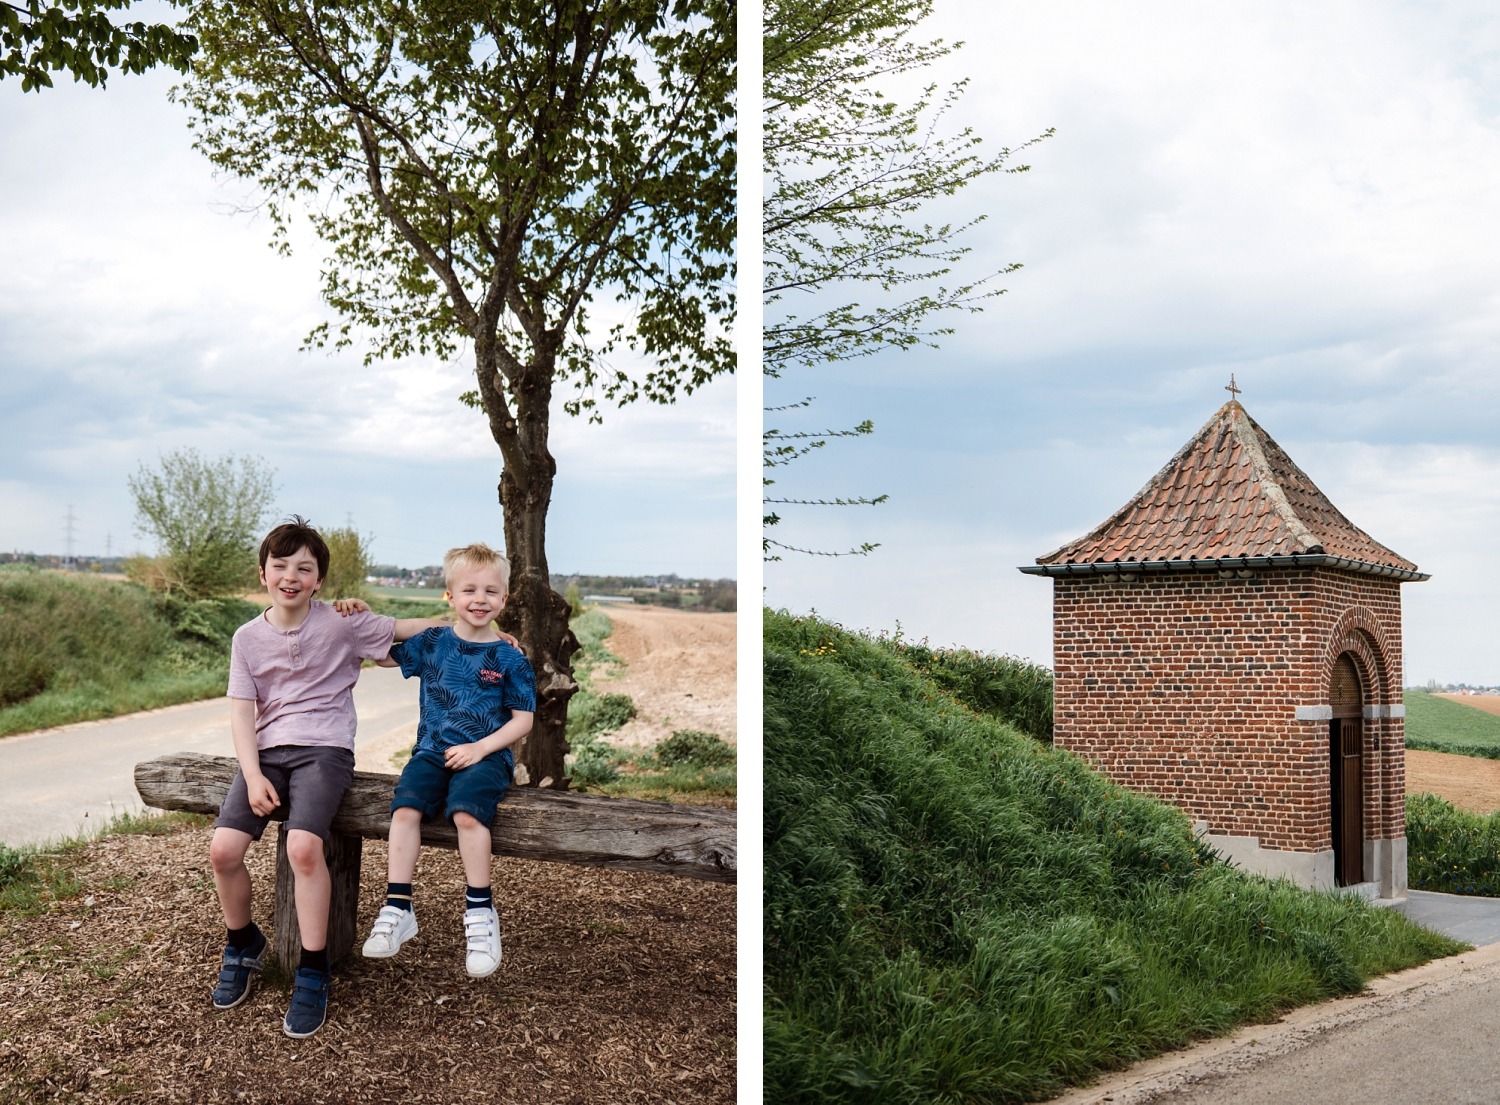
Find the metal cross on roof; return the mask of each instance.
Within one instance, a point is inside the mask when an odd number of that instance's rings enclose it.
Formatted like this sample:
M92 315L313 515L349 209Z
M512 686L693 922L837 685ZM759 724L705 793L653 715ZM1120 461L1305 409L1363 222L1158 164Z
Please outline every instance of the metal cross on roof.
M1234 375L1232 372L1231 377L1231 383L1224 388L1232 394L1232 399L1242 392L1236 385Z

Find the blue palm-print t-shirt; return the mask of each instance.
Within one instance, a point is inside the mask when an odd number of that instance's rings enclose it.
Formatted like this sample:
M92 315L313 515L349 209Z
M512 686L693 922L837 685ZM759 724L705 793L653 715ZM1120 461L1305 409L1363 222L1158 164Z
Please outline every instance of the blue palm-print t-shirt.
M462 640L451 627L432 628L393 646L390 653L405 677L420 676L420 712L416 751L427 750L441 756L447 747L482 740L510 720L514 710L535 712L535 678L529 662L519 650L503 641L476 643ZM511 747L500 751L508 765L515 765Z

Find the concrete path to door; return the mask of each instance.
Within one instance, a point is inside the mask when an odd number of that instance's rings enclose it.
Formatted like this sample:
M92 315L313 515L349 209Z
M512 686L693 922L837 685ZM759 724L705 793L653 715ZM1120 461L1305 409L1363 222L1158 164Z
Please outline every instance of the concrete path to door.
M1500 1102L1500 900L1412 891L1407 902L1393 906L1414 921L1475 945L1477 950L1372 981L1365 993L1295 1010L1273 1024L1247 1026L1229 1036L1153 1059L1051 1100L1051 1105L1354 1105L1382 1102L1393 1105L1489 1105Z
M227 699L219 698L120 717L0 738L0 843L13 847L44 844L70 837L91 835L119 814L143 809L132 779L138 761L180 751L233 756ZM362 770L395 771L388 761L390 750L414 743L419 707L419 681L403 679L398 669L373 667L363 671L354 691L357 716L356 767ZM368 762L366 752L374 747L383 750L385 762Z
M1500 943L1500 899L1492 898L1454 895L1413 890L1409 891L1407 900L1393 906L1412 921L1477 947ZM1491 1100L1500 1101L1500 1086Z

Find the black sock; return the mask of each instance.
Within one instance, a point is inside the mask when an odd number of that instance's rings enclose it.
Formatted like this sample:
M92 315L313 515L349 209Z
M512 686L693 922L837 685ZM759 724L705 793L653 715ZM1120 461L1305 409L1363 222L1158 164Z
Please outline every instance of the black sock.
M252 921L244 928L229 929L226 943L230 947L242 952L250 949L259 941L261 934L256 924Z
M466 885L466 900L465 905L466 909L493 908L492 888L488 886L480 888Z
M325 973L329 971L327 948L312 950L303 947L300 954L299 969L313 969Z
M412 900L413 892L411 883L399 883L389 882L388 887L386 905L409 911L413 908Z

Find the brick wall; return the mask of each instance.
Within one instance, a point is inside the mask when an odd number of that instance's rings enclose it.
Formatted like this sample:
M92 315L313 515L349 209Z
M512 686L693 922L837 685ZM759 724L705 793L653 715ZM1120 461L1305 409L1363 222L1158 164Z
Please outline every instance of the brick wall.
M1353 652L1366 706L1364 823L1367 840L1404 837L1404 721L1381 708L1401 705L1400 585L1392 580L1322 568L1256 572L1224 579L1219 573L1140 573L1132 583L1097 577L1054 577L1055 743L1084 756L1122 784L1176 803L1215 834L1259 837L1263 848L1314 853L1331 848L1328 721L1297 709L1328 705L1332 665L1342 651Z

